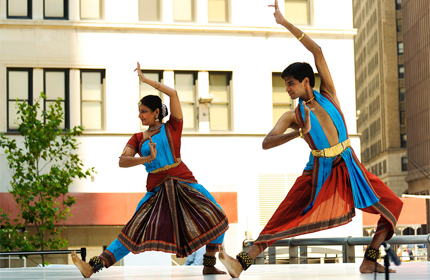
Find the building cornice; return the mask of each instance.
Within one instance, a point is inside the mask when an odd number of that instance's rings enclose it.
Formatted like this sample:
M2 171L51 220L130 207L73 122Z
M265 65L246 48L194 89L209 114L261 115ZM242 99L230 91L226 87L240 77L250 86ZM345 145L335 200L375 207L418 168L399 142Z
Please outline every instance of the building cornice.
M154 24L142 23L134 23L98 22L81 21L33 20L0 20L0 27L30 28L63 29L92 30L98 30L142 32L175 33L207 33L236 34L247 34L268 37L288 34L292 37L291 33L287 32L285 28L271 27L244 26L222 25L180 24L152 23ZM304 26L300 28L305 33L316 36L343 39L349 39L357 34L357 29L324 29Z

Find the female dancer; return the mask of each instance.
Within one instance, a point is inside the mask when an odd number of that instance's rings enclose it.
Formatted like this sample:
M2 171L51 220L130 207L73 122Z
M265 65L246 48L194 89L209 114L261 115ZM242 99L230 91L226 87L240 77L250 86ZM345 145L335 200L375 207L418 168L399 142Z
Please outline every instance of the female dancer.
M175 90L161 83L146 78L140 70L140 66L138 62L136 70L141 81L151 86L169 96L171 114L169 120L164 124L162 120L168 113L166 105L162 103L160 98L155 95L144 96L138 104L139 115L142 125L149 125L146 131L134 134L130 139L124 149L119 161L120 167L130 167L143 164L148 172L147 183L147 193L139 203L134 215L121 231L117 239L99 256L94 257L87 263L83 261L73 251L72 258L74 263L79 269L86 279L104 267L108 268L130 252L135 254L146 251L161 251L175 254L179 257L185 257L206 244L206 252L203 263L203 274L226 274L214 267L216 261L215 254L218 250L218 246L223 242L224 234L228 227L228 221L225 214L213 197L202 185L198 184L192 173L181 160L180 155L181 138L183 123L183 115L178 95ZM141 157L134 157L137 153Z

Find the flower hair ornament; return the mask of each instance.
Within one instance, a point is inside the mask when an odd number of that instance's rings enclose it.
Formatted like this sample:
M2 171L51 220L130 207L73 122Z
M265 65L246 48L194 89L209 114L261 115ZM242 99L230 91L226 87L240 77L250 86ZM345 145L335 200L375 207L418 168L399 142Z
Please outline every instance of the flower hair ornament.
M167 116L167 106L163 103L161 107L161 112L162 110L161 114L162 119L163 118Z

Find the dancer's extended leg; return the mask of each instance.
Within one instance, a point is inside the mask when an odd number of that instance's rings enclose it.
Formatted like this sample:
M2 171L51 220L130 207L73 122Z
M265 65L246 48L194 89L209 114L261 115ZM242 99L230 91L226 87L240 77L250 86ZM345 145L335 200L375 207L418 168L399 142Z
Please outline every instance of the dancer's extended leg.
M223 245L222 245L220 246L219 247L219 258L226 268L231 277L236 278L238 278L242 272L243 272L244 268L237 258L235 259L227 254L224 249ZM261 247L257 245L253 245L247 253L248 253L249 257L253 260L261 253Z
M383 273L385 272L385 267L381 264L368 259L365 257L360 267L360 273L372 273L376 272ZM378 250L381 244L385 239L388 233L388 231L386 231L374 236L369 246L371 248ZM388 269L390 273L396 273L396 271L392 269Z
M87 263L80 259L76 253L77 252L72 252L71 255L73 263L75 264L80 271L84 278L89 278L94 272L89 263Z

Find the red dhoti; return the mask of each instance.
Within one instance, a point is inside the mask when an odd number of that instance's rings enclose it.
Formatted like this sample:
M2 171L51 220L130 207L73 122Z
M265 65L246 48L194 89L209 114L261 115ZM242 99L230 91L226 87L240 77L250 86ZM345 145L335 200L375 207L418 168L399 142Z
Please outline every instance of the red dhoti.
M255 242L259 246L261 251L277 240L336 227L350 222L355 215L355 210L352 191L347 167L344 161L339 157L333 164L332 171L328 178L323 185L315 201L313 206L304 216L302 212L314 198L314 192L312 184L312 172L306 172L298 178L286 197L275 212ZM379 202L371 206L360 210L367 212L382 215L378 222L377 230L375 234L380 234L388 230L387 240L392 237L396 223L399 217L403 203L378 177L368 171L363 167L362 169L365 173L375 193L379 198Z

